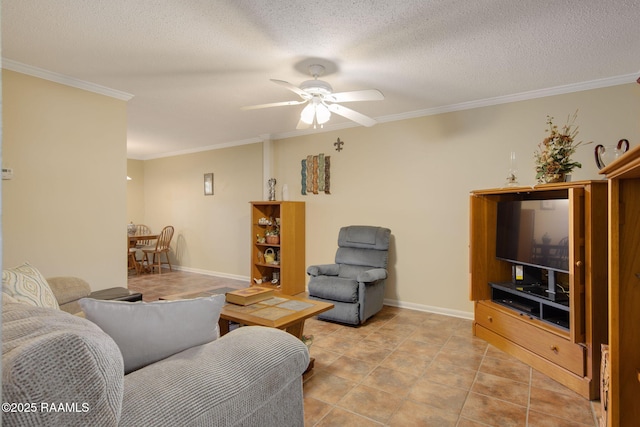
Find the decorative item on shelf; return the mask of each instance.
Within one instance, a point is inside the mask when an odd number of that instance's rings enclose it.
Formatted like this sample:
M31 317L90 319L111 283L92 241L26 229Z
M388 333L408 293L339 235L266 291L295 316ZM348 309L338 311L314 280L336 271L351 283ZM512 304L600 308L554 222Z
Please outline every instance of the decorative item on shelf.
M267 244L271 244L276 245L280 243L279 228L279 218L275 220L271 218L270 222L273 226L274 227L270 229L265 231L265 235Z
M274 250L272 249L274 248L269 248L265 251L264 256L264 260L266 264L274 264L276 260L276 255Z
M598 144L595 148L595 162L599 170L603 168L621 156L629 150L629 141L626 139L621 139L616 146L603 146L602 144Z
M280 274L279 271L274 271L272 275L272 278L271 283L275 285L278 285L279 281Z
M263 263L264 261L264 256L262 251L258 251L257 255L258 261L258 263Z
M577 117L577 109L573 116L569 116L565 125L560 129L553 122L553 117L547 115L547 122L549 135L538 145L538 150L534 155L536 167L536 179L542 183L562 182L567 180L567 175L571 173L574 168L581 168L583 164L571 160L571 156L582 143L582 141L576 142L575 139L578 134L578 126L574 124Z
M267 239L263 236L260 236L258 233L256 236L256 242L260 244L264 244L266 240Z
M509 160L510 158L510 166L507 177L505 185L507 187L512 187L518 185L518 180L516 174L517 171L516 154L513 150L512 152L511 150Z
M128 235L135 235L136 231L136 225L131 222L127 226L127 231Z
M272 221L265 217L263 217L258 219L258 225L268 226L272 225Z
M255 284L259 285L263 283L261 282L264 281L260 278L254 278L253 280Z
M276 184L276 180L275 178L271 178L268 180L269 196L269 201L275 201L276 199L276 193L275 188Z
M280 243L280 238L278 234L267 234L266 237L266 243L276 245ZM269 231L266 233L273 233L273 231Z

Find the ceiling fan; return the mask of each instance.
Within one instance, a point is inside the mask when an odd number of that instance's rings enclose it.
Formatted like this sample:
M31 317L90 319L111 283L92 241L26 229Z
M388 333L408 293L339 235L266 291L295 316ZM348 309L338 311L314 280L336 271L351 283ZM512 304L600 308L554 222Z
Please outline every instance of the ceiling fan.
M317 125L321 126L329 120L332 112L364 126L369 127L375 125L377 121L363 114L343 106L337 103L349 102L383 100L384 96L379 90L373 89L333 93L333 89L329 83L317 79L325 72L325 67L318 64L309 65L309 72L314 79L302 82L299 87L285 81L272 79L271 81L299 95L303 99L298 101L286 101L242 107L244 110L259 109L280 106L307 104L301 114L297 129L305 129L312 125L315 129Z

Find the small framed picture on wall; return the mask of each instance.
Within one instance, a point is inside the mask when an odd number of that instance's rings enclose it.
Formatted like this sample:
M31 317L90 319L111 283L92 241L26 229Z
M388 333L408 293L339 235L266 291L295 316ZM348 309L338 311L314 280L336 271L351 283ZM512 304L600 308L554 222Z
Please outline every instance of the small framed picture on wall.
M212 173L208 173L204 174L204 195L213 195L214 193L214 186L213 188L214 180L214 174Z

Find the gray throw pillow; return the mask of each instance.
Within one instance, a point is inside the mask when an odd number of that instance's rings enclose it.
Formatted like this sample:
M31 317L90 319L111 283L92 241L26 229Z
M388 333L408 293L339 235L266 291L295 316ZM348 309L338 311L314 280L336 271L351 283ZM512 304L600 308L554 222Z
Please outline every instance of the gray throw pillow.
M186 349L213 341L219 336L218 322L221 309L225 302L225 295L216 295L211 297L173 301L139 302L109 301L86 298L80 299L79 303L86 317L96 324L116 342L123 356L125 374L170 356Z

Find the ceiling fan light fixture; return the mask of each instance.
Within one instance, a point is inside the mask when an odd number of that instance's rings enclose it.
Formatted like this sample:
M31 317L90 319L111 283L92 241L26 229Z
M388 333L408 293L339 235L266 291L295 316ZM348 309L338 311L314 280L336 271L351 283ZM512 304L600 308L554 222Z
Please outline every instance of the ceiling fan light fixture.
M323 65L313 64L308 68L313 79L302 82L299 87L285 81L273 79L271 81L298 95L302 99L297 101L286 101L255 105L242 108L248 110L282 106L307 104L300 113L297 129L307 129L311 124L314 128L321 127L331 119L333 113L367 127L375 125L376 120L339 104L345 102L372 101L384 99L384 95L378 89L369 89L334 93L331 85L325 81L317 79L326 71Z
M322 125L323 124L329 121L330 117L331 117L331 113L325 104L318 104L316 107L316 117L317 123Z
M301 113L300 117L303 122L307 124L312 124L314 120L315 113L316 113L315 109L315 105L312 103L308 103L304 108Z

